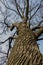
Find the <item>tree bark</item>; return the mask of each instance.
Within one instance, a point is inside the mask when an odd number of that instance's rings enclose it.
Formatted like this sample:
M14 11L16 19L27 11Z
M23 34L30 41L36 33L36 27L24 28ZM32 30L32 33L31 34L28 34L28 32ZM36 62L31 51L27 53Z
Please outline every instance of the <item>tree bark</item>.
M22 23L20 23L21 25L20 24L18 28L19 32L18 33L18 37L17 37L14 45L11 51L10 55L8 59L7 65L43 65L43 56L40 52L38 44L37 45L35 34L31 31L33 30L31 30L24 25L24 27Z

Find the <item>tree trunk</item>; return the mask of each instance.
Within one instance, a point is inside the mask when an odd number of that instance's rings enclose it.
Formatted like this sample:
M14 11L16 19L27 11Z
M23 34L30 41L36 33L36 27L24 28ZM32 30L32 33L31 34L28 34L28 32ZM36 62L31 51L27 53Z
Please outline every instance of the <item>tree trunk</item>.
M40 52L39 47L36 41L35 35L31 30L26 27L24 30L22 27L22 30L20 29L21 30L18 35L18 37L17 37L14 45L11 51L10 55L8 59L7 65L43 65L43 57L41 53ZM20 27L19 26L19 28L20 28Z

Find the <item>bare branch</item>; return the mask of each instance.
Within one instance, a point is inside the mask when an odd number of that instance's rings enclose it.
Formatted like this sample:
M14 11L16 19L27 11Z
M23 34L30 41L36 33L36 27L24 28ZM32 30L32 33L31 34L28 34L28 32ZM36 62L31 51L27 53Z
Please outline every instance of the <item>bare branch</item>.
M37 26L31 29L34 30L38 29L43 28L43 26Z
M10 49L13 48L11 46L12 40L18 38L16 37L18 36L14 36L13 39L12 38L9 39L9 48L7 53L7 57L8 57Z
M31 17L30 19L30 21L33 17L37 12L40 8L40 4L37 9Z
M18 3L17 2L18 10L19 8L22 14L22 9Z
M43 27L41 28L36 32L35 33L37 39L43 32Z
M6 23L8 22L6 22L8 17L10 17L10 14L7 14L7 8L6 10L6 14L4 15L4 12L0 9L1 14L4 16L4 23L2 22L1 21L2 25L5 24L7 26L4 26L9 28L10 26ZM4 29L3 32L5 31Z
M1 40L0 44L1 43L0 45L4 43L10 39L12 39L12 40L17 38L18 37L14 36L16 32L15 32L13 36L8 38L4 41L2 42Z
M7 57L8 57L10 49L11 49L11 45L12 39L9 39L9 47L7 53Z
M33 31L37 29L42 28L43 26L40 26L43 21L43 20L41 21L40 21L38 25L32 28Z
M15 0L16 8L18 12L18 14L19 14L22 19L23 17L20 12L19 10L20 6L18 4L16 0ZM18 6L19 6L19 7L18 8Z
M39 39L36 40L38 41L43 40L43 38L39 38Z
M10 39L15 39L17 38L10 37L6 39L6 40L2 42L1 40L0 44L1 43L0 45L4 43Z
M14 12L19 15L17 11L9 7L4 3L0 0L3 5L8 9Z
M29 0L26 0L26 22L28 20L28 16L29 10Z
M29 12L33 11L39 4L36 4Z

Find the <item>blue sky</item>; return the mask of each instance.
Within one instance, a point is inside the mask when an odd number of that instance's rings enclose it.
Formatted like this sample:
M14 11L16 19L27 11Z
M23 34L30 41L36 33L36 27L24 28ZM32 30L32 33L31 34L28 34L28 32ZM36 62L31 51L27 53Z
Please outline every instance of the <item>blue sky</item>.
M43 40L37 42L40 44L39 47L40 50L43 55Z

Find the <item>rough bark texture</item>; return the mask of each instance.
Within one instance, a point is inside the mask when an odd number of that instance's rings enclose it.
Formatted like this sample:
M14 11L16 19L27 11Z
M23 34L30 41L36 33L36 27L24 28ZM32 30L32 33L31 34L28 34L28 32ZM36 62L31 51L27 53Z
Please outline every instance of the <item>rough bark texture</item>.
M8 59L7 65L43 65L43 57L41 53L40 52L38 44L37 44L35 36L33 32L25 26L24 28L23 26L23 29L21 25L19 25L19 31L18 36L12 49L10 55Z

